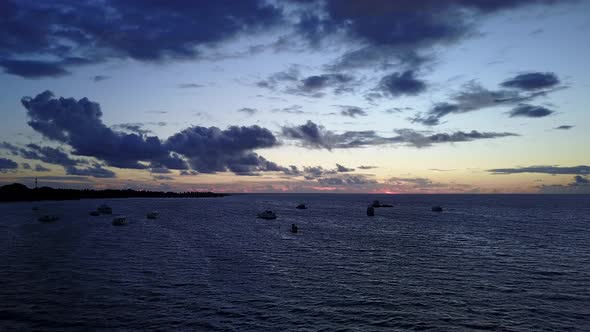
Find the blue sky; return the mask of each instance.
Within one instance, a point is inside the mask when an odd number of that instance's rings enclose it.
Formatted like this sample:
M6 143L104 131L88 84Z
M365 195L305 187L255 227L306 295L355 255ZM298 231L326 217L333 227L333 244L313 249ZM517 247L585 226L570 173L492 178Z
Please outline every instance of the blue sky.
M0 109L4 119L0 125L0 183L20 182L30 185L34 176L47 185L67 187L124 187L173 190L210 190L240 192L446 192L589 193L588 125L590 36L590 1L353 1L223 1L210 2L106 1L5 1L0 7Z

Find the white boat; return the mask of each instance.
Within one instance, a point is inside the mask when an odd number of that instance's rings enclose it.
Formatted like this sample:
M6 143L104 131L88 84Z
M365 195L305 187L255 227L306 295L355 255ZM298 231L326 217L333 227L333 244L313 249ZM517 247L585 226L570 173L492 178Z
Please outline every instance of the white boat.
M127 224L125 216L119 216L114 218L112 224L116 226L126 225Z
M49 214L45 214L38 218L38 221L43 222L51 222L59 220L59 217L55 215Z
M277 217L276 214L271 210L266 210L263 212L258 214L258 218L265 219L269 219L269 220L278 218Z
M146 217L148 218L146 219L157 219L159 215L159 213L154 211L150 212L148 212Z
M112 208L104 204L98 207L97 210L100 214L112 214Z

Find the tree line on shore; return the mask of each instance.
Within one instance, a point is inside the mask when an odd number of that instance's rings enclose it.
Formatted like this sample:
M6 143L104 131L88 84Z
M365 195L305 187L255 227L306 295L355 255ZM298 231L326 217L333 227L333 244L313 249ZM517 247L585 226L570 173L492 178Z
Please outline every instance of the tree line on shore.
M110 189L103 190L85 189L59 189L48 187L35 188L31 189L22 184L15 183L0 187L0 201L26 201L49 200L68 200L91 199L120 198L190 198L213 197L220 197L227 196L227 194L208 192L172 192L150 191L127 189L122 190Z

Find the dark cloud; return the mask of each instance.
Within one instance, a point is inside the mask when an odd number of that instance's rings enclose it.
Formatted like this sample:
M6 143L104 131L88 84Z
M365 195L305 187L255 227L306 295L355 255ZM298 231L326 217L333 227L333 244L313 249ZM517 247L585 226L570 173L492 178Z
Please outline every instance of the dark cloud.
M366 170L378 168L378 166L362 165L357 167L359 168L358 169Z
M520 74L501 83L501 86L508 88L513 88L530 91L530 90L534 90L550 88L558 85L560 82L557 76L553 73L548 72L544 73L540 72L532 72L530 73Z
M293 105L288 107L282 108L273 109L272 112L275 113L279 113L294 114L298 115L307 113L301 109L304 107L300 105Z
M18 164L12 160L10 159L0 157L0 173L2 173L6 172L10 170L14 170L18 168Z
M566 185L542 185L538 187L542 193L561 194L590 194L590 180L586 177L579 175L573 176L573 182Z
M0 13L0 65L6 72L28 78L41 77L53 77L67 74L67 67L84 63L69 57L92 57L86 62L98 62L113 58L129 58L141 61L161 62L171 59L198 58L202 47L215 45L243 33L250 33L279 24L283 18L281 10L261 0L245 0L237 2L230 0L221 0L213 2L151 1L136 0L124 1L107 0L103 1L56 1L3 1ZM40 55L56 59L52 61L22 60L28 58L34 58Z
M349 168L344 166L340 164L336 164L337 170L337 172L341 173L346 172L351 172L355 170L354 168Z
M300 80L294 86L290 86L286 88L285 92L292 94L314 97L320 97L324 96L326 90L331 89L333 93L338 94L353 91L355 85L353 76L347 74L331 73L327 74L309 76Z
M155 175L157 176L153 176L154 180L161 180L159 181L166 180L176 180L173 177L164 175Z
M556 127L553 129L560 130L568 130L573 128L576 126L568 125L563 125Z
M258 112L258 110L254 108L249 108L245 107L237 110L239 112L244 113L251 116L252 115Z
M180 170L180 175L183 176L187 176L198 175L199 173L200 172L189 170L182 170L181 172Z
M145 135L151 133L151 130L145 129L144 130L144 125L141 123L125 123L121 124L117 124L112 127L118 129L138 134L139 135Z
M409 70L402 73L397 72L386 76L381 79L378 89L382 91L385 94L394 97L402 95L411 95L409 96L417 95L427 90L427 87L425 82L416 78L413 71Z
M414 68L422 64L428 53L433 47L456 42L472 35L475 30L475 22L480 21L483 16L505 10L532 4L551 4L556 2L549 0L495 0L489 1L449 0L431 0L421 1L405 0L397 1L381 0L367 1L345 0L334 0L318 1L295 1L306 4L309 8L314 8L312 4L323 9L319 11L307 10L298 27L301 35L309 40L311 45L321 46L321 40L330 38L337 34L343 35L361 47L346 53L332 66L339 69L347 69L363 67L385 67L402 65L408 68Z
M83 176L89 176L97 178L116 178L116 174L112 171L105 168L101 165L96 162L93 166L85 168L80 168L73 166L69 166L65 168L66 174L70 175Z
M587 186L590 184L590 180L589 180L586 178L579 175L576 175L574 178L574 182L570 185L581 186Z
M30 118L29 125L47 138L70 146L74 154L92 157L105 162L110 166L125 168L150 169L154 172L166 169L189 170L189 166L198 173L212 173L229 171L239 175L256 175L260 172L281 172L288 174L294 172L292 168L280 166L258 155L254 150L273 147L280 144L270 130L258 126L244 127L233 126L224 130L214 127L191 127L174 134L166 140L161 140L157 137L134 133L130 134L115 131L102 123L102 112L99 105L84 98L79 100L62 98L56 99L49 91L32 98L23 98L22 102L27 110ZM78 174L87 173L97 174L105 177L110 175L99 167L84 169L70 168L68 172ZM59 164L65 166L74 166L77 162L65 160ZM34 159L53 162L38 156ZM134 127L127 126L127 129L139 129ZM39 153L40 148L33 151Z
M81 161L73 159L64 151L60 148L46 147L48 146L42 147L36 144L28 144L25 146L29 149L20 149L20 155L27 159L35 160L39 160L50 164L54 164L66 167L76 165Z
M167 167L172 168L183 163L171 156L158 137L135 134L127 134L115 131L103 124L101 117L102 113L99 104L84 98L77 100L73 98L54 98L52 92L46 91L33 98L27 97L22 99L23 106L27 109L30 120L28 124L35 130L47 138L71 146L74 154L92 157L105 161L108 165L123 168L134 168L141 169L146 168L138 161L156 161L167 164Z
M418 178L420 177L413 178L406 178L395 177L388 179L388 183L392 184L399 187L408 186L418 188L428 188L443 187L447 186L446 184L436 183L431 180L427 178Z
M366 116L368 115L366 111L359 107L353 106L340 106L341 108L340 114L344 116L346 116L354 118L357 116Z
M526 167L506 168L490 169L486 171L495 174L507 174L530 173L538 173L555 175L564 174L590 174L590 166L584 165L577 166L570 167L550 166L530 166Z
M522 104L512 109L509 113L510 117L524 117L535 118L544 117L550 115L555 112L542 106L537 106L525 104Z
M203 87L205 86L200 84L194 83L184 83L182 84L178 84L178 88L184 89L199 88Z
M299 81L300 77L300 73L299 66L295 65L291 65L287 70L274 73L270 75L267 79L258 82L255 84L259 87L266 88L274 90L280 85L287 82L295 82Z
M367 178L367 177L360 175L341 175L337 177L332 177L318 178L317 180L320 185L325 186L360 186L373 184L377 184L377 180Z
M69 71L63 68L63 64L59 62L33 61L34 60L11 60L5 59L0 61L0 66L5 73L18 76L25 78L32 79L46 77L61 77L69 74Z
M459 0L393 1L383 0L361 1L356 0L274 1L257 0L177 1L134 0L74 1L64 0L16 1L4 0L0 12L0 65L5 72L29 78L62 76L66 74L71 66L117 59L128 59L161 63L177 59L213 58L206 54L222 43L247 35L255 36L263 32L292 31L296 38L280 37L268 47L274 51L288 49L293 39L306 41L309 46L321 49L324 41L337 39L348 50L331 66L340 70L360 67L385 68L396 66L415 68L433 59L432 50L437 46L450 44L474 35L476 25L484 16L504 10L532 4L547 4L562 3L552 0L499 0L479 1ZM252 46L239 54L255 54L266 47ZM268 81L259 85L270 85Z
M33 169L37 172L49 172L50 170L50 169L43 166L39 164L36 164L35 168Z
M170 137L166 142L166 147L173 151L186 157L193 169L201 173L208 173L223 172L228 170L241 175L249 175L261 171L269 171L280 170L276 164L270 162L253 152L254 149L269 148L279 144L274 135L267 129L258 126L246 127L232 126L225 130L214 127L194 127L188 128Z
M110 79L112 77L108 76L101 75L97 75L93 77L93 81L96 82L98 82Z
M483 139L489 139L513 136L518 136L517 134L505 132L498 133L494 132L480 132L473 130L469 132L458 131L450 134L446 133L430 134L429 135L410 129L399 129L394 131L397 135L389 137L380 136L374 131L349 131L339 134L326 129L326 128L308 120L305 124L297 126L288 126L282 127L282 134L285 138L297 141L302 145L309 148L326 149L359 148L380 145L391 145L395 144L415 147L420 148L430 146L434 144L444 143L465 142Z
M451 96L451 102L444 102L435 104L429 111L424 114L418 114L409 120L413 122L431 126L440 124L442 118L450 114L457 114L475 111L490 107L501 106L518 105L544 96L560 88L558 87L551 90L523 91L512 89L489 90L472 81L463 86L463 90Z

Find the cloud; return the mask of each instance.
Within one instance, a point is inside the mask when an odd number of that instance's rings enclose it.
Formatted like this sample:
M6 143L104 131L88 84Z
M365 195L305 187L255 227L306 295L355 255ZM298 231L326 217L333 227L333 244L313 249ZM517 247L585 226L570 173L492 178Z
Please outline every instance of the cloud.
M563 125L556 127L553 129L560 130L568 130L573 128L576 126L568 125Z
M22 162L21 167L24 169L28 170L32 169L30 164L28 163L23 163Z
M74 3L59 1L42 2L12 1L4 2L0 14L0 65L6 72L28 78L62 76L68 73L67 67L84 63L70 58L89 56L88 62L101 62L114 58L128 58L140 61L161 62L173 59L192 59L200 57L203 47L212 46L246 33L256 33L262 29L277 26L284 21L282 10L261 0L244 0L237 3L231 0L220 0L213 3L196 2L124 1L105 0L100 2L90 1L78 1ZM42 55L55 61L23 60L29 58L34 59Z
M506 168L490 169L486 171L495 174L507 174L530 173L537 173L557 175L560 174L590 174L590 166L584 165L577 166L568 167L552 166L530 166L526 167Z
M276 113L282 113L299 115L301 114L305 114L306 112L302 110L303 106L299 105L293 105L288 107L282 108L278 108L271 110L271 112Z
M414 96L426 91L427 87L425 81L415 78L413 71L409 70L402 73L397 72L383 77L380 82L378 89L380 90L385 94L394 97L402 95L407 95Z
M105 168L101 165L96 162L93 166L85 168L80 168L73 166L69 166L65 168L66 174L70 175L83 176L91 176L97 178L116 178L116 174L112 171Z
M180 175L183 176L189 176L198 175L199 173L200 172L189 170L182 170L181 172L180 170Z
M10 159L0 157L0 173L4 173L8 171L17 169L18 168L18 164L12 160Z
M366 170L378 168L378 166L363 165L356 167L359 169Z
M452 44L475 35L477 24L487 16L504 10L535 4L557 4L562 2L551 0L502 0L484 1L452 0L402 1L312 0L272 1L258 0L220 0L212 2L194 1L149 1L137 0L119 1L113 0L87 1L4 1L0 19L0 65L5 72L29 78L66 76L71 66L104 62L114 59L127 59L155 63L192 59L212 59L211 52L224 43L266 34L282 35L266 46L252 45L238 56L254 54L266 49L277 51L293 48L291 44L298 44L303 41L309 46L321 50L326 42L336 42L346 50L331 66L336 69L403 67L407 69L416 68L434 59L433 50L438 46Z
M537 106L525 104L522 104L512 109L509 113L511 117L524 117L535 118L544 117L550 115L555 112L542 106Z
M323 40L340 37L340 44L344 40L360 47L347 51L331 66L335 69L376 68L386 68L392 66L403 66L407 68L415 68L429 60L428 54L434 47L454 43L474 35L476 25L484 16L506 10L533 4L552 4L556 1L544 0L496 0L492 1L444 0L413 1L409 0L394 1L382 0L371 1L339 0L313 1L296 1L308 5L298 24L298 33L312 44L321 49ZM322 10L312 10L318 7Z
M161 180L159 181L166 180L175 180L174 178L170 176L160 175L155 175L157 176L153 176L154 180Z
M520 74L512 78L508 79L501 83L502 87L519 89L528 91L532 90L536 90L548 88L556 86L561 82L554 73L548 72L544 73L540 72L532 72L528 73Z
M50 77L54 78L64 76L69 74L69 71L63 68L62 64L58 62L51 62L27 60L11 60L5 59L0 61L0 66L5 73L23 77L23 78L32 79L46 77Z
M35 160L39 160L50 164L54 164L66 167L76 165L81 161L70 158L70 156L60 148L44 147L31 143L25 146L30 150L24 149L20 149L20 155L27 159Z
M49 172L50 170L50 169L43 166L39 164L36 164L35 168L33 169L37 172Z
M278 146L280 143L270 130L257 126L232 126L224 130L214 127L204 127L194 126L183 130L163 140L155 136L147 136L141 133L122 133L104 125L101 118L102 112L99 105L84 98L79 100L62 98L56 99L47 91L32 98L26 97L21 100L30 118L29 125L47 138L71 146L73 154L92 157L114 167L159 170L169 169L176 170L187 170L191 169L200 173L232 172L238 175L257 175L261 172L282 172L286 174L293 174L293 168L280 166L255 153L254 150ZM67 172L78 175L89 174L105 177L111 176L110 172L96 164L93 168L81 169L73 167L81 161L65 158L58 163L66 167ZM32 152L38 153L32 158L48 162L57 163L49 158L45 148L31 146ZM60 158L68 155L59 149L48 150L54 153L61 151ZM129 130L138 130L135 125L124 125Z
M239 112L244 113L251 116L252 115L258 112L258 110L254 108L249 108L245 107L237 110Z
M145 129L143 128L144 124L140 123L124 123L122 124L117 124L112 127L118 129L119 129L127 131L138 134L139 135L145 135L151 133L151 130Z
M354 77L348 74L332 73L328 74L315 75L306 77L300 80L294 85L288 86L285 91L287 93L296 95L300 95L318 98L324 96L327 89L331 89L333 93L338 94L354 91Z
M333 177L319 178L317 180L320 185L327 186L361 186L373 184L377 184L377 180L367 178L366 176L358 175L341 175L337 177Z
M374 131L349 131L339 134L329 130L308 120L305 124L297 126L286 126L282 127L282 135L287 139L298 141L304 147L319 149L327 149L358 148L381 145L392 145L396 144L420 148L442 143L466 142L483 139L489 139L514 136L518 136L517 134L505 132L498 133L494 132L480 132L473 130L469 132L458 131L450 134L446 133L429 134L429 135L410 129L399 129L394 131L397 135L389 137L380 136Z
M544 193L557 194L590 194L590 180L586 177L579 175L573 176L573 182L566 185L542 185L538 187L540 192Z
M341 173L346 172L351 172L355 170L354 168L349 168L344 166L337 163L336 165L337 169L337 172Z
M419 113L414 117L409 120L415 123L420 123L424 125L431 126L439 125L442 118L450 114L457 114L471 112L487 108L499 106L520 105L516 109L520 106L528 104L523 103L545 96L561 87L555 87L551 90L522 91L513 89L490 90L483 87L477 83L472 81L462 87L461 91L451 96L451 102L444 102L436 103L429 111L424 114ZM542 114L543 110L538 110L532 114ZM520 115L526 109L516 110Z
M428 188L443 187L447 186L446 184L436 183L431 180L427 178L421 178L417 177L415 178L411 178L391 177L387 182L394 185L398 187L402 186L403 187L408 186L416 188L421 188L423 189Z
M116 167L141 169L146 168L138 161L156 161L164 164L170 168L183 169L187 167L179 160L171 156L158 137L140 135L135 133L129 134L115 131L103 124L101 117L102 113L99 104L84 98L77 100L73 98L55 98L50 91L46 91L33 98L29 97L22 98L21 102L27 110L27 114L30 118L29 126L47 138L54 141L67 144L73 148L73 154L92 157L105 161L108 165Z
M340 114L344 116L346 116L354 118L357 116L366 116L368 115L366 111L359 107L353 106L340 106L341 108Z
M93 77L93 81L95 82L99 82L110 79L112 77L108 76L101 75L97 75Z
M270 75L267 79L260 81L256 83L257 87L266 88L273 90L277 89L278 86L286 82L295 82L299 81L300 77L300 73L299 66L295 65L291 65L286 70L274 73Z
M193 169L201 173L208 173L223 172L228 170L240 175L251 175L260 171L281 171L280 167L253 152L254 149L267 148L277 146L279 143L275 136L267 129L258 126L244 127L232 126L225 130L214 127L202 127L194 126L186 129L168 138L166 142L166 147L175 152L186 157Z
M178 88L184 89L199 88L203 87L205 86L200 84L194 83L184 83L182 84L178 84Z

